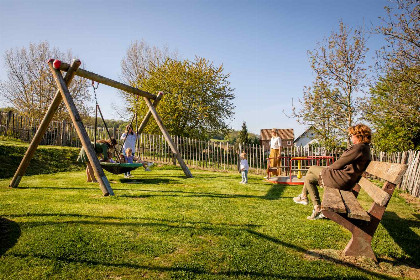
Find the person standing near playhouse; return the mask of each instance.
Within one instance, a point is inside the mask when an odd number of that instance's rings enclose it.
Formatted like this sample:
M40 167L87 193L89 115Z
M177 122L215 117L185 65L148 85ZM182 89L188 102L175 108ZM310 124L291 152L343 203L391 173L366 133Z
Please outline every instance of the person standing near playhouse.
M277 176L281 174L280 165L280 160L279 158L281 154L281 144L282 144L280 136L279 138L279 133L277 129L273 128L271 131L271 135L272 135L270 142L270 156L269 154L270 160L270 166L273 167L278 167L277 171L274 172L277 174L272 173Z
M240 160L241 158L240 165L240 169L242 177L242 181L239 183L243 184L247 184L248 180L247 176L248 174L249 167L248 162L246 158L246 152L245 154L244 152L240 154Z
M134 132L132 127L130 123L129 125L126 126L126 129L124 133L122 134L120 139L124 141L123 146L123 154L126 156L134 156L136 151L137 134ZM129 148L131 149L132 153L131 155L127 155L126 152ZM130 177L131 176L130 172L128 172L124 174L126 177Z

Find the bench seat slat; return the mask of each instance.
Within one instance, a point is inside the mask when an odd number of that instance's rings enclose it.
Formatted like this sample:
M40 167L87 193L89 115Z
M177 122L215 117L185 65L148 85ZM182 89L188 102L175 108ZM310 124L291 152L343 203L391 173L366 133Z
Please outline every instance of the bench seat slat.
M376 203L381 206L385 206L391 197L389 194L374 184L367 179L362 177L359 182L359 184L374 201Z
M366 211L362 208L357 200L357 199L351 191L345 191L341 190L340 193L346 208L348 217L350 218L362 220L366 221L370 221L370 217Z
M338 213L346 213L346 209L341 197L340 192L338 189L331 188L325 187L324 190L323 201L322 199L321 210L323 210L332 211Z

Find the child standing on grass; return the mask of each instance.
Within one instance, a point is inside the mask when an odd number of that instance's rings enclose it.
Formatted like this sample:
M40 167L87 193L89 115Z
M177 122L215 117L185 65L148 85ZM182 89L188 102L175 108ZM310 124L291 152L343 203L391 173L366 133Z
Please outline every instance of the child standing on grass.
M240 167L242 178L241 184L247 184L248 180L247 176L248 174L249 167L248 162L246 158L246 152L245 154L244 152L240 154L240 159L241 159L240 163Z

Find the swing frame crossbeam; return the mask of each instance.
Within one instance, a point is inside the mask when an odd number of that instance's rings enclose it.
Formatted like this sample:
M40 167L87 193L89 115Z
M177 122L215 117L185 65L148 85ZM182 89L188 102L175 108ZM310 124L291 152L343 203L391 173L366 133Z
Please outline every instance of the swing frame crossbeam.
M187 178L192 178L192 175L166 129L159 115L156 110L156 107L163 96L163 92L159 92L156 96L150 93L124 84L88 71L79 68L81 64L80 60L76 59L70 64L64 63L58 60L50 59L48 64L58 88L52 102L24 156L8 187L14 188L18 187L21 180L25 173L27 168L51 121L61 102L64 101L82 145L85 150L89 161L104 196L114 195L112 188L91 145L91 141L88 135L72 98L68 88L75 75L115 88L143 97L149 109L137 131L138 134L142 132L151 116L153 116L164 137L178 161ZM67 72L63 79L61 71Z

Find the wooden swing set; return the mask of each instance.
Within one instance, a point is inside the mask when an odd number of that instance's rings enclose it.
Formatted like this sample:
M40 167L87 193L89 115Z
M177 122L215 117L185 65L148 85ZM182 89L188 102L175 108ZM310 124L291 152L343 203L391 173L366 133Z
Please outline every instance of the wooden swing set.
M113 191L108 180L94 151L89 137L86 131L68 88L75 75L128 92L143 98L149 109L138 129L137 132L141 133L147 124L151 116L153 116L164 137L184 172L187 178L192 178L192 175L172 140L155 108L163 96L163 92L160 92L156 95L150 93L107 78L80 68L81 62L79 59L75 59L70 65L57 60L49 59L48 64L58 88L53 100L24 156L9 185L12 188L17 188L32 158L50 123L62 100L64 101L73 123L79 138L90 162L97 180L104 196L114 195ZM62 77L61 71L66 72L65 78Z

